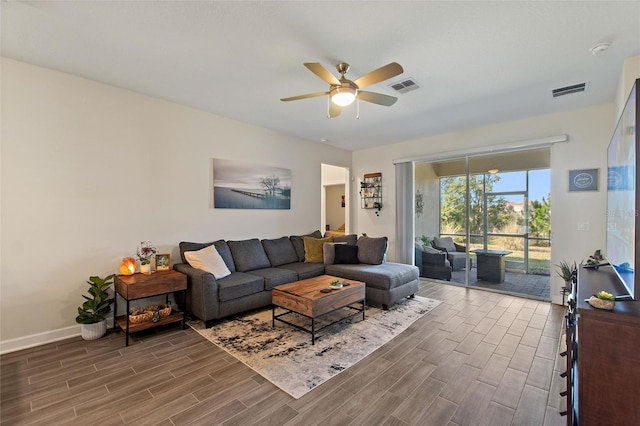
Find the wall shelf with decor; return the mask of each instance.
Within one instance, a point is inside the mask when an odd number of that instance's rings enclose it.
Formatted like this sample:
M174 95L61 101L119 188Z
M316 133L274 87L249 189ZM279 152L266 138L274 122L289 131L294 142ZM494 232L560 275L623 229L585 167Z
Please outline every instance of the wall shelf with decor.
M360 192L361 198L361 208L366 209L376 209L376 215L378 215L382 207L382 173L374 173L364 174L363 180L361 182L361 188Z

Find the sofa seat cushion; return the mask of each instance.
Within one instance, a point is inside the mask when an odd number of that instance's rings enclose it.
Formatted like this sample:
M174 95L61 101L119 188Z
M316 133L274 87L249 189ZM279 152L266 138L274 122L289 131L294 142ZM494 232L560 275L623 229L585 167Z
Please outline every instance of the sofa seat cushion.
M271 265L262 244L258 238L239 241L227 241L227 243L233 256L234 261L237 271L244 272L271 267Z
M248 274L254 275L258 276L262 278L264 282L263 290L271 290L275 286L288 283L298 281L298 276L297 272L288 269L278 268L264 268L264 269L251 270Z
M276 267L289 263L298 262L298 256L292 243L288 237L282 237L278 239L266 239L262 240L262 244L270 262L271 266Z
M298 274L298 280L306 279L322 275L325 273L325 269L324 264L314 263L294 262L296 263L285 264L287 265L281 265L280 268L286 269L294 271Z
M382 290L389 290L419 279L419 270L416 266L391 262L387 262L379 265L357 264L341 264L325 265L325 273L339 277L349 279L365 282L366 286Z
M239 298L264 291L264 280L262 277L240 272L236 272L222 279L217 280L218 288L218 298L220 302L223 302Z

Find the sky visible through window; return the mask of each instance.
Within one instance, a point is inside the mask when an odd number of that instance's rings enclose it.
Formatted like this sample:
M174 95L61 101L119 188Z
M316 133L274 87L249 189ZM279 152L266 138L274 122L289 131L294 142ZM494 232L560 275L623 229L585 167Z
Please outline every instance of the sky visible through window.
M541 201L543 197L548 200L550 189L550 169L545 169L541 170L533 170L529 171L529 202L536 200ZM522 191L526 189L525 172L510 172L508 173L498 173L501 179L493 185L493 192L501 192Z

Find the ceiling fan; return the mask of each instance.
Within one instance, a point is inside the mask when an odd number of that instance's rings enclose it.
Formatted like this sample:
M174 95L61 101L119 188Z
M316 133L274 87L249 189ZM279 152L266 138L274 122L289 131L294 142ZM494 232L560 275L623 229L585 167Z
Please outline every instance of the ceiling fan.
M339 63L336 67L341 76L338 80L335 76L319 63L315 62L308 62L303 65L324 81L330 85L329 90L324 92L318 92L305 94L281 99L284 102L329 95L328 119L338 116L341 112L343 107L349 105L356 99L365 101L385 106L391 106L397 101L396 97L374 92L360 90L366 87L391 78L403 73L403 67L395 62L390 63L364 75L354 81L349 80L345 76L349 69L349 64L345 63Z

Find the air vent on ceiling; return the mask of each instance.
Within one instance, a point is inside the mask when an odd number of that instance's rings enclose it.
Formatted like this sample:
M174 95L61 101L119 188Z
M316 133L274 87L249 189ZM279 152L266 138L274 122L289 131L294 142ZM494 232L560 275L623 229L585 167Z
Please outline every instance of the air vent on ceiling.
M574 93L586 91L586 83L579 83L581 84L577 84L560 88L554 89L552 91L552 95L553 97L557 97Z
M390 84L389 86L399 93L405 93L419 89L421 87L412 78L408 78L401 81Z

